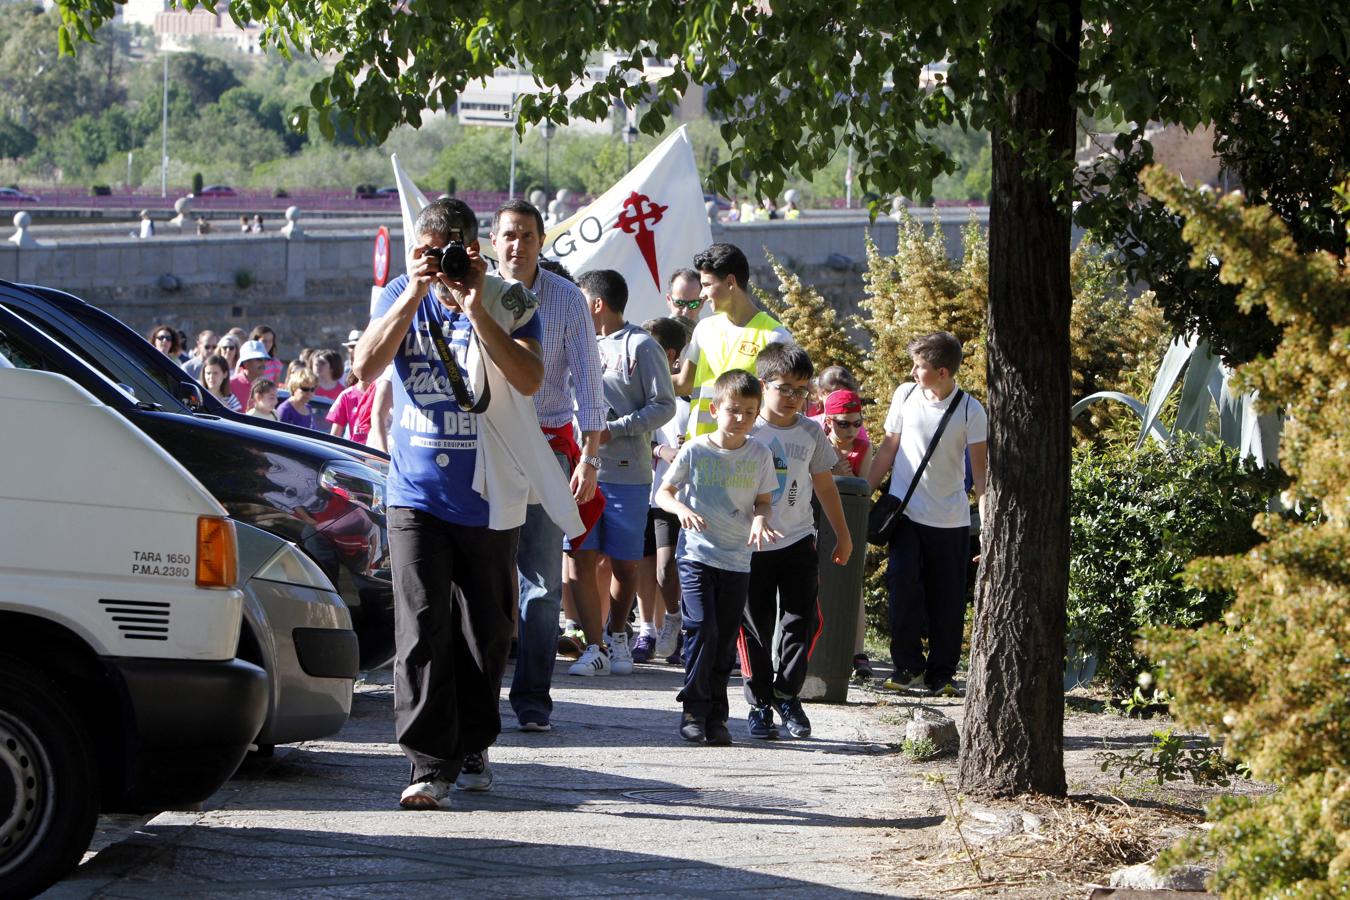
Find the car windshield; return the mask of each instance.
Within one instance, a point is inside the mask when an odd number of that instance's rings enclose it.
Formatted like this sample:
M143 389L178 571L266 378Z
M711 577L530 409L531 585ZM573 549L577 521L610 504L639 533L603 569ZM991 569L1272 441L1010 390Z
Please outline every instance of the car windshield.
M33 303L6 296L0 298L0 302L45 330L57 341L113 382L129 387L138 400L155 405L167 411L187 412L163 377L150 377L144 368L122 353L104 337L46 303Z

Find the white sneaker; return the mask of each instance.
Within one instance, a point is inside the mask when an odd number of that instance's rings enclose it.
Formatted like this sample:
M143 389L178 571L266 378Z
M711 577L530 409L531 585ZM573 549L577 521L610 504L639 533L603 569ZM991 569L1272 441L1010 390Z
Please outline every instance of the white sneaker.
M568 674L576 676L608 676L611 672L611 666L609 657L598 645L592 644L587 646L580 658L568 668Z
M625 631L620 633L609 635L609 652L611 673L615 675L628 675L632 674L634 666L632 655L628 640L628 635Z
M682 620L680 614L671 614L667 613L664 619L652 658L664 660L674 655L678 647L678 641L682 625Z
M406 810L431 810L440 809L451 791L451 785L449 781L441 779L431 779L410 784L402 793L400 800L400 807Z
M462 791L487 791L491 789L495 777L488 762L488 752L485 750L480 753L471 753L467 754L462 765L460 773L455 783L455 789Z

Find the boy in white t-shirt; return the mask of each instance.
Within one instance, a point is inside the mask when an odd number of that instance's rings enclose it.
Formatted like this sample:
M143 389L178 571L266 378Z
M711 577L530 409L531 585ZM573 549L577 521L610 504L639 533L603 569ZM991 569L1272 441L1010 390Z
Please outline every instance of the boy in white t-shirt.
M780 712L785 729L792 738L809 738L812 728L798 697L806 678L809 656L823 625L818 603L819 568L812 498L818 496L823 511L838 537L831 559L843 566L852 554L852 542L832 472L838 456L820 424L799 413L810 394L813 365L807 352L795 343L771 343L758 353L755 369L766 394L752 436L769 448L774 460L776 484L773 494L773 520L782 536L774 547L753 553L747 605L741 628L740 647L745 695L751 707L747 727L751 738L770 739L777 736L773 710Z
M907 345L913 361L912 382L899 386L894 394L884 426L885 433L866 477L874 490L894 464L890 493L903 500L943 417L952 403L958 403L912 494L889 544L887 577L891 651L895 672L884 686L893 689L924 686L932 696L955 696L958 692L954 679L963 636L967 574L970 559L969 536L970 514L965 484L965 453L969 447L974 494L983 502L987 469L987 415L978 401L958 389L954 377L963 357L961 342L951 333L939 332L920 337ZM928 652L926 658L922 642L925 619L928 633Z
M758 416L763 393L759 381L747 371L734 369L719 376L714 383L710 408L717 430L686 441L665 475L656 499L661 508L677 516L682 527L677 552L684 634L685 681L678 698L684 706L679 731L684 740L718 746L731 744L727 689L749 585L752 553L780 536L771 526L772 493L777 482L770 450L748 436Z

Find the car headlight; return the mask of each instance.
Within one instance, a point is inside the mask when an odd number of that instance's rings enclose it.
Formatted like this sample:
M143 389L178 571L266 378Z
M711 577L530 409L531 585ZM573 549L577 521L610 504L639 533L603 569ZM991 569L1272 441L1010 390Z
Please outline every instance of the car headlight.
M319 482L321 487L372 513L383 515L385 510L385 477L373 469L354 461L338 460L326 463L320 471Z
M288 543L280 548L274 555L256 571L252 578L313 588L329 592L336 592L333 583L316 563L292 544Z

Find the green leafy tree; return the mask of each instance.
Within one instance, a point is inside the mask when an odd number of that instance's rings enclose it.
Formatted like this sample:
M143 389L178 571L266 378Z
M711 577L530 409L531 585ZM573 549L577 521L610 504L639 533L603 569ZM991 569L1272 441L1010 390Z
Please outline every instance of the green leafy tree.
M1238 79L1225 86L1228 92L1213 117L1215 148L1227 176L1251 201L1267 204L1282 218L1301 249L1335 251L1345 243L1349 216L1336 203L1335 188L1350 176L1350 62L1346 54L1343 13L1328 9L1323 18L1308 10L1298 26L1307 39L1296 39L1291 28L1271 24L1261 31L1282 53L1260 77ZM1151 144L1141 138L1148 123L1142 121L1117 137L1117 153L1094 167L1080 180L1091 189L1079 211L1078 221L1118 248L1128 278L1151 285L1168 322L1177 333L1197 333L1229 364L1238 364L1272 352L1279 339L1279 329L1260 305L1246 311L1235 304L1236 287L1220 282L1218 262L1192 266L1189 247L1180 235L1182 219L1140 193L1138 174L1153 161Z
M988 361L992 512L973 633L968 719L961 750L962 788L976 794L1064 793L1062 699L1056 674L1062 665L1068 564L1070 229L1077 116L1197 124L1214 118L1242 82L1277 75L1291 48L1306 59L1347 53L1350 11L1311 0L1257 0L1247 4L1109 0L1084 9L1081 0L870 4L806 1L788 6L704 0L681 3L536 4L528 9L515 0L443 3L434 8L331 0L312 5L260 0L231 7L240 19L264 22L266 42L337 60L308 96L324 135L335 132L334 110L361 135L381 139L401 122L420 123L427 108L448 109L467 84L504 66L527 65L544 92L519 99L523 121L604 120L615 103L647 105L638 125L649 136L661 133L679 95L697 82L729 148L708 176L720 192L733 180L752 183L757 194L777 196L791 172L809 177L836 157L841 141L855 149L860 188L923 197L956 164L921 128L956 123L992 134ZM60 46L69 51L112 13L106 0L61 0ZM626 53L574 95L597 51L608 48ZM941 60L946 70L925 82L926 67ZM662 59L664 71L646 72L647 59Z
M0 120L0 158L14 159L26 156L31 153L37 143L37 138L32 132L7 116L2 116Z
M1199 844L1222 853L1213 886L1232 898L1340 898L1350 893L1350 665L1350 468L1343 444L1350 431L1350 270L1348 250L1305 252L1276 211L1264 206L1244 207L1237 196L1220 200L1182 187L1176 178L1155 170L1145 174L1145 188L1186 221L1184 234L1198 263L1218 258L1224 282L1237 286L1241 308L1263 307L1283 334L1274 354L1243 366L1235 376L1240 390L1256 390L1263 407L1287 414L1281 460L1293 481L1284 498L1306 510L1301 522L1274 515L1258 516L1255 527L1267 539L1247 554L1202 560L1189 568L1188 583L1204 589L1233 591L1237 596L1225 619L1194 632L1155 631L1145 649L1163 665L1164 685L1176 697L1172 708L1182 721L1226 738L1229 753L1249 764L1255 777L1281 786L1265 798L1232 798L1211 809L1216 825ZM1349 183L1342 190L1342 202L1350 197Z
M227 91L240 86L240 82L231 66L223 60L194 52L172 54L169 60L169 75L171 82L184 88L191 103L195 108L201 109L217 102Z
M81 115L95 115L123 100L119 73L123 70L127 43L125 30L118 27L111 28L100 44L76 57L59 54L51 36L60 19L55 11L46 12L28 3L0 4L0 114L6 114L37 136L52 134Z
M798 275L788 270L770 254L768 260L779 281L777 296L755 287L755 292L762 305L787 328L796 342L808 352L817 372L830 365L842 365L859 378L865 370L865 354L849 336L849 331L861 323L841 320L836 310L812 287L803 283Z

